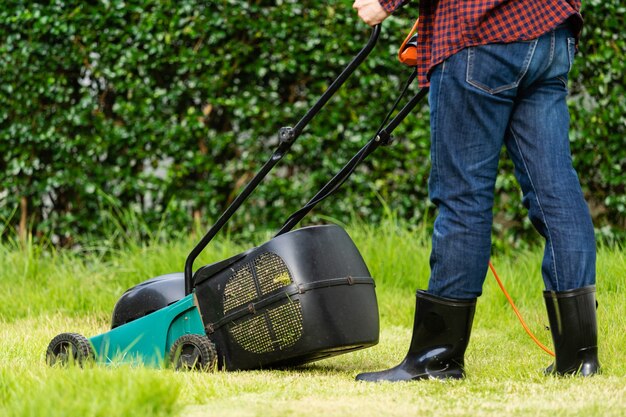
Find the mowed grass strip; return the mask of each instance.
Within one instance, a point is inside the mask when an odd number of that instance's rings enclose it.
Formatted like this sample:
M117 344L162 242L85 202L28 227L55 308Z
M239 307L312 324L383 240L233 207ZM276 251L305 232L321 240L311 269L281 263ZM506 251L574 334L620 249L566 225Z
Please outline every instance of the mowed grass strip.
M370 384L353 382L359 371L380 369L398 363L406 352L411 335L415 289L425 287L428 279L428 243L423 232L390 222L379 227L359 226L348 229L376 279L381 321L380 343L375 347L293 369L283 370L203 374L125 366L52 369L45 364L44 353L49 340L60 332L71 331L91 336L107 330L113 305L125 289L153 276L181 270L192 239L145 246L131 243L117 249L89 250L81 253L12 245L0 246L0 416L98 416L181 415L190 416L325 415L329 416L484 415L581 415L626 416L626 326L624 298L626 258L621 248L599 248L598 281L600 352L603 374L589 379L545 377L541 372L552 360L527 337L490 274L486 278L483 296L479 299L471 340L466 356L467 378L463 381L424 381L401 384ZM493 262L532 330L544 344L552 347L544 308L540 273L541 251L537 250L496 257ZM222 259L250 246L222 240L208 250L197 265ZM256 243L262 242L266 236L259 236Z

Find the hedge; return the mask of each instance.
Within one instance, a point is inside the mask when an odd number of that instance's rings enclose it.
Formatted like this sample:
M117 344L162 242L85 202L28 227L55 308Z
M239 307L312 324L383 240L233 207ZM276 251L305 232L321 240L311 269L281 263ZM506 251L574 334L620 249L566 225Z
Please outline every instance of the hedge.
M116 1L8 1L0 9L0 151L0 216L3 236L13 235L20 224L60 245L72 245L86 236L106 236L116 216L141 218L139 234L188 232L196 221L209 226L275 149L279 127L296 123L368 38L370 30L355 17L350 1L330 2L315 0ZM409 72L394 59L395 50L416 15L416 8L407 7L385 23L380 41L371 56L307 128L287 156L229 224L231 232L238 233L278 227L290 213L301 206L372 135ZM623 237L626 207L625 91L625 8L619 0L585 2L583 12L586 22L577 60L571 78L572 150L599 234L609 237ZM379 150L366 161L340 193L320 205L306 221L313 222L329 217L342 221L356 218L375 223L389 210L412 224L431 224L434 212L427 198L428 156L428 111L426 103L398 128L394 145ZM525 217L510 161L504 156L497 188L495 231L501 242L520 244L538 239Z

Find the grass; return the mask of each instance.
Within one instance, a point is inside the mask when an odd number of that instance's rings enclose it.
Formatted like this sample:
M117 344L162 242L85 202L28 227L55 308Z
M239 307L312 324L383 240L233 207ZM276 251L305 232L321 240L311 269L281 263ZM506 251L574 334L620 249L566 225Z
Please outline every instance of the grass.
M50 339L60 332L73 331L90 336L107 330L113 305L124 289L153 276L181 270L192 238L143 246L128 240L121 249L92 246L82 252L49 250L33 244L0 246L0 415L5 416L169 416L173 415L258 416L324 415L329 416L483 415L492 416L552 415L557 416L583 415L626 416L626 323L623 293L626 289L626 256L621 248L600 247L598 261L598 281L600 352L603 374L589 379L545 377L541 371L552 359L532 343L522 329L492 277L488 276L477 310L471 340L466 356L468 378L462 381L424 381L401 384L363 384L352 380L359 371L381 369L401 360L409 343L415 289L427 286L429 244L423 231L412 231L390 221L378 227L359 225L347 228L376 279L381 318L381 342L372 348L289 370L199 374L125 366L52 369L44 364L44 351ZM533 331L544 344L551 345L541 293L540 250L506 254L492 260ZM202 255L198 265L222 259L250 246L223 240ZM258 235L259 243L267 237Z

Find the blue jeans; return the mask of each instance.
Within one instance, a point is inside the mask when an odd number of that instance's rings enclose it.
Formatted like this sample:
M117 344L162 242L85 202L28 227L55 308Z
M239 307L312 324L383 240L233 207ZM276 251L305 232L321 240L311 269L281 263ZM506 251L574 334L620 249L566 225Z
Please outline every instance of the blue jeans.
M545 239L542 273L546 289L560 291L595 284L595 242L592 221L572 162L569 144L569 115L566 102L568 74L574 57L575 47L571 32L565 27L561 27L534 40L507 44L494 44L467 48L452 56L432 71L429 100L431 109L431 153L432 165L429 182L430 198L438 208L432 240L431 271L428 292L438 296L461 299L472 298L481 295L490 256L493 201L500 151L504 144L515 167L515 174L523 194L523 203L534 226Z

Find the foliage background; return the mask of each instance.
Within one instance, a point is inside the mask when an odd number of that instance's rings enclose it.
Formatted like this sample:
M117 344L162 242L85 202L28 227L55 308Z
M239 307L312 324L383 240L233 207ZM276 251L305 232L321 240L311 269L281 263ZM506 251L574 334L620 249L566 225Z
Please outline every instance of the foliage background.
M227 0L29 1L7 0L0 11L0 220L0 234L12 234L21 225L61 246L72 246L84 236L104 236L125 217L138 218L140 236L190 231L194 223L210 224L271 154L277 142L276 133L281 126L294 125L365 42L369 32L350 9L351 1L329 2L318 0ZM303 203L372 135L408 72L394 57L395 50L418 12L407 6L398 15L385 23L380 42L372 55L309 126L290 153L229 225L231 232L245 232L276 227ZM626 8L620 0L584 2L585 25L578 58L571 75L572 151L599 234L610 240L625 236L626 182L625 22ZM428 110L426 104L395 131L398 140L366 161L339 196L321 205L306 221L318 221L324 216L378 222L387 208L414 224L431 224L434 208L427 202L428 152ZM501 243L520 245L537 239L525 217L509 159L503 158L497 191L495 231Z

